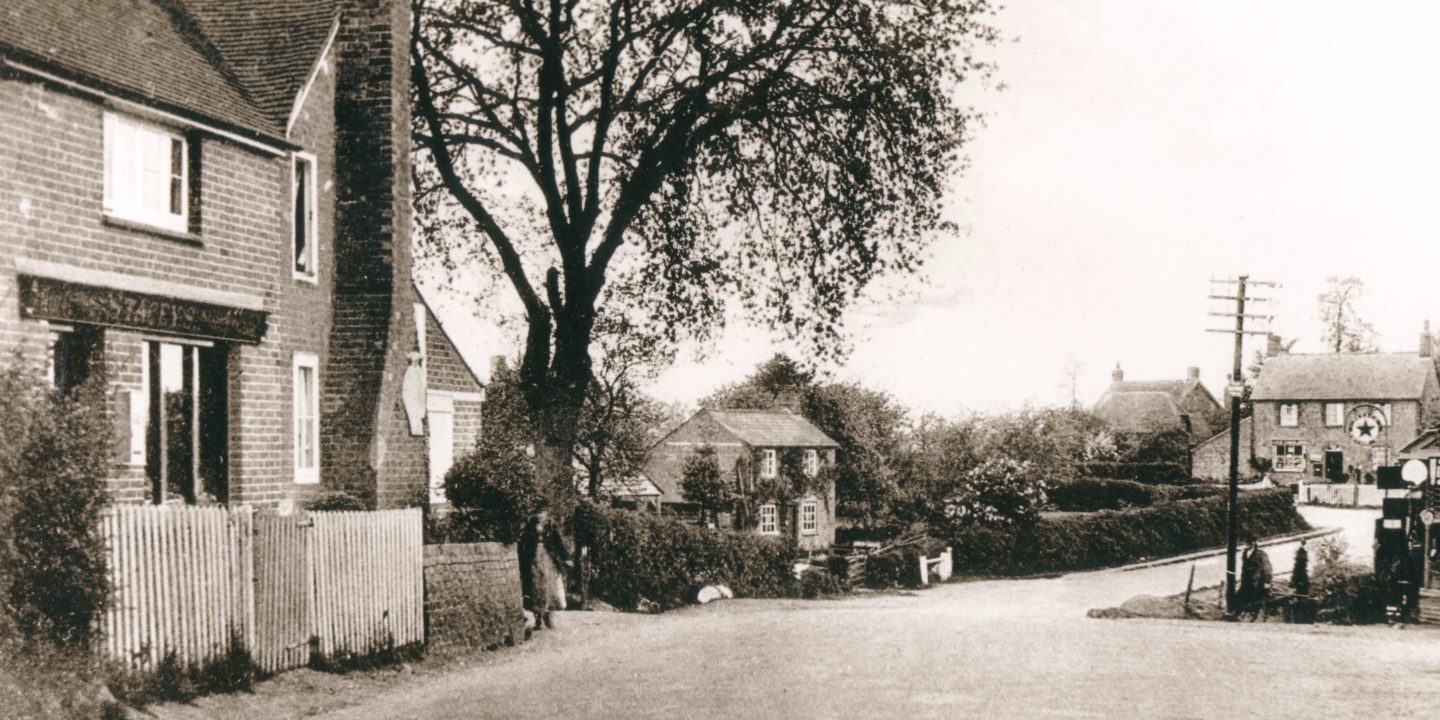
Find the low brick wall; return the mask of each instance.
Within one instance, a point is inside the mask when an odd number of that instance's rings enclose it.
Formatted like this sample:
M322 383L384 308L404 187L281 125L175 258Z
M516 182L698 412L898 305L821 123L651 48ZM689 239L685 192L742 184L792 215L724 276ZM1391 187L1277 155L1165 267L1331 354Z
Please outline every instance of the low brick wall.
M523 637L522 592L515 546L496 543L426 545L424 549L425 602L428 646L431 652L488 648L516 642Z

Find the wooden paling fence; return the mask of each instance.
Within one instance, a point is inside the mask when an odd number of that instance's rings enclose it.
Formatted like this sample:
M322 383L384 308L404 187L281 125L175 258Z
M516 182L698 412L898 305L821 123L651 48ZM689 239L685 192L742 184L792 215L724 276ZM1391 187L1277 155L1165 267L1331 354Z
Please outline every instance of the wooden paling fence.
M234 642L243 642L259 666L270 673L307 664L313 651L362 654L388 646L424 642L422 521L419 509L279 515L234 509L175 506L123 506L107 509L102 521L115 599L102 620L107 654L139 668L153 668L171 651L181 663L198 665L223 655Z

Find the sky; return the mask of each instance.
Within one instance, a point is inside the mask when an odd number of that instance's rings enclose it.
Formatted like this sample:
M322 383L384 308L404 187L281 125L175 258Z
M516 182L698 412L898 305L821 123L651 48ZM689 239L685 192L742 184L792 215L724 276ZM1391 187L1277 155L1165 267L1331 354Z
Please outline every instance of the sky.
M1440 4L1416 2L1241 1L1034 0L1012 3L993 19L1007 41L980 51L999 66L992 85L961 88L960 97L987 118L967 149L970 165L946 199L946 213L962 230L935 243L922 280L905 279L909 297L901 302L861 301L848 315L851 352L843 366L822 366L825 376L885 390L916 411L949 415L1071 402L1067 367L1079 369L1074 393L1083 405L1098 399L1118 362L1129 379L1180 379L1191 365L1218 396L1231 364L1232 336L1205 332L1228 322L1206 313L1234 309L1206 296L1224 293L1209 280L1246 274L1283 285L1259 290L1274 300L1253 311L1276 316L1270 329L1297 342L1296 352L1321 352L1317 298L1329 276L1359 276L1368 288L1358 307L1385 351L1415 351L1422 323L1440 314L1440 179L1440 92L1433 81L1440 64ZM787 343L758 328L735 326L701 355L688 351L648 389L659 399L689 404L744 376ZM442 310L467 357L514 353L504 335L449 320L460 308ZM1246 357L1264 340L1247 339Z

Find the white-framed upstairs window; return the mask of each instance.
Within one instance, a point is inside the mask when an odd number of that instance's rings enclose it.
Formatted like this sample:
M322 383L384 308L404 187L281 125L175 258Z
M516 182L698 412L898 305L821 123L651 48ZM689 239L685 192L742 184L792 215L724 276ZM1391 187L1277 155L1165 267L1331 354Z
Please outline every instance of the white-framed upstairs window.
M1344 425L1345 411L1345 403L1325 403L1324 410L1324 418L1325 426L1330 427L1340 427Z
M802 535L814 535L818 533L818 509L816 501L804 501L800 507L800 531Z
M1299 423L1299 405L1296 403L1281 403L1278 408L1279 416L1279 427L1298 427Z
M187 139L182 133L151 122L107 111L104 116L104 155L103 210L108 216L177 233L187 233L189 229L189 171Z
M768 503L758 506L758 519L757 530L760 534L769 535L779 535L778 522L778 509L776 505Z
M773 449L765 449L761 451L760 477L768 479L777 477L778 469L777 451Z
M295 353L294 358L293 387L293 434L295 483L319 483L319 412L318 403L319 369L317 356L307 353Z
M296 152L292 157L292 178L291 189L292 211L292 269L294 279L317 282L318 246L317 211L317 163L314 154Z
M810 477L814 477L818 474L820 467L818 450L812 449L806 449L804 455L803 470L806 475Z
M1306 465L1306 459L1303 445L1298 443L1279 442L1275 444L1275 452L1273 469L1278 472L1304 472Z

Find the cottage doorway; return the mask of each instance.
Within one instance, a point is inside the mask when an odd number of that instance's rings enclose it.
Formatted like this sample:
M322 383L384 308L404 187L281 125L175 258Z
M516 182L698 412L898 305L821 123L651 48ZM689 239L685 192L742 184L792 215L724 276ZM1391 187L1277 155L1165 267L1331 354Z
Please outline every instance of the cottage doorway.
M146 430L146 471L152 502L228 503L228 380L226 352L221 348L178 342L152 340L146 342L146 380L149 409Z
M1348 480L1345 470L1343 452L1336 450L1330 450L1325 452L1324 459L1324 474L1326 478L1332 482L1344 482Z

